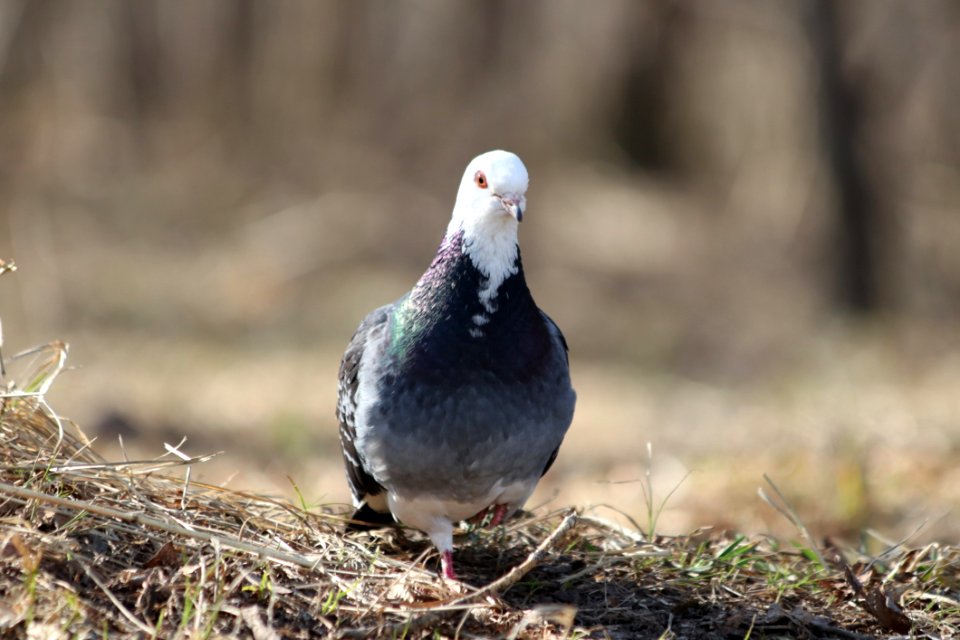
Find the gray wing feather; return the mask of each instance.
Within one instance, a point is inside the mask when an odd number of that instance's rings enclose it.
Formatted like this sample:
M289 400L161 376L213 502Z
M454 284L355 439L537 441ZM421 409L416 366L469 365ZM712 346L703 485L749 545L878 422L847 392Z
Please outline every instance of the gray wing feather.
M383 492L385 488L366 470L355 446L358 379L359 368L369 336L372 330L388 321L392 305L385 305L368 314L360 324L353 336L341 361L339 373L337 415L340 425L339 431L341 447L349 484L356 503Z
M555 322L541 309L540 314L546 323L551 335L554 339L555 344L562 348L565 361L569 366L568 345L561 331ZM558 455L560 446L558 445L551 454L541 474L541 477L547 473L555 461Z
M568 346L564 336L557 325L543 310L539 310L540 313L546 324L551 335L554 339L555 343L562 349L566 363L569 365Z

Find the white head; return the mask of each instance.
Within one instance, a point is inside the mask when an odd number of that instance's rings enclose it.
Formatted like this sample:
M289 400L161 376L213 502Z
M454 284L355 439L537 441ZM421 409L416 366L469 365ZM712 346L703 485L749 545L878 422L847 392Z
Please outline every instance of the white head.
M525 195L528 184L528 172L519 157L507 151L495 150L479 155L468 164L460 183L449 232L487 222L515 227L509 223L510 217L514 223L521 221L526 202Z
M498 287L506 278L515 273L518 254L517 230L526 208L525 194L528 186L528 172L519 157L507 151L495 150L479 155L468 164L461 181L451 219L445 236L450 239L461 229L464 234L463 252L470 256L473 263L488 280L481 298L490 310Z

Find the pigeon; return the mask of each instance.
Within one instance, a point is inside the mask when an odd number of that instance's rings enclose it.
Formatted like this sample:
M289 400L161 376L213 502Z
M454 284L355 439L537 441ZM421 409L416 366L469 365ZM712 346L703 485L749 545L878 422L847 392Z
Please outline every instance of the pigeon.
M518 155L497 149L475 157L465 169L448 227L434 259L413 288L394 303L377 308L364 318L349 343L340 365L337 414L343 459L356 510L353 521L381 525L397 521L426 533L440 553L442 577L456 580L453 559L453 525L467 520L497 525L520 509L555 459L573 417L576 398L570 379L566 340L555 323L537 307L526 284L517 237L519 224L526 213L527 170Z

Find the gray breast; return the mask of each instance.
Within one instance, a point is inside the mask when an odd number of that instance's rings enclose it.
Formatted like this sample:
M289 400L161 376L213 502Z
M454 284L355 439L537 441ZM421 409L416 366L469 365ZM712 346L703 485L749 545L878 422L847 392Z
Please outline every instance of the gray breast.
M386 486L404 491L433 493L462 500L468 500L484 494L498 481L538 479L551 455L559 446L572 419L575 399L563 350L558 347L527 379L503 378L488 370L453 371L428 383L384 372L379 381L376 402L370 406L363 428L358 429L358 448L368 457L377 480Z

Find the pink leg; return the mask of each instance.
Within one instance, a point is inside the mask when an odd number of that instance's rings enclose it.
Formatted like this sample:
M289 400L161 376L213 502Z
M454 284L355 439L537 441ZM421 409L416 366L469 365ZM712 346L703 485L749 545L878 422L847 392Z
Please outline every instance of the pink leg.
M484 519L489 511L490 507L488 507L478 513L467 520L470 524L477 525L481 525Z
M454 571L452 551L443 551L441 555L441 565L443 577L450 580L457 580L457 577Z
M493 507L494 508L494 512L490 522L489 526L493 527L497 526L502 523L507 513L508 506L504 504L498 504Z
M492 512L491 521L485 526L492 527L497 526L503 522L507 514L508 506L503 504L489 506L468 520L472 524L477 525L481 525L486 517Z

